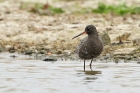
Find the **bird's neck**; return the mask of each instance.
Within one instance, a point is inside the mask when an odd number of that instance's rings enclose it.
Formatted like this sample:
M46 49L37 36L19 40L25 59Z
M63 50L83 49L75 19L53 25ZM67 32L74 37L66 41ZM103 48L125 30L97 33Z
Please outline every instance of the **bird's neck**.
M89 34L88 37L91 37L98 38L98 33L93 33L95 34Z

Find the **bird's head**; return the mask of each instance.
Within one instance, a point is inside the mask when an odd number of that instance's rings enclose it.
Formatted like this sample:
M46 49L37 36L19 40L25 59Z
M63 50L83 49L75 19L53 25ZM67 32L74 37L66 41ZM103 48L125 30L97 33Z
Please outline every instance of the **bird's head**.
M94 25L88 25L87 27L86 25L85 31L76 36L71 39L73 39L81 35L86 34L90 35L93 34L93 35L96 34L98 35L96 28Z
M94 34L95 31L96 33L96 27L92 25L88 25L88 27L87 25L84 32L89 35L90 34Z

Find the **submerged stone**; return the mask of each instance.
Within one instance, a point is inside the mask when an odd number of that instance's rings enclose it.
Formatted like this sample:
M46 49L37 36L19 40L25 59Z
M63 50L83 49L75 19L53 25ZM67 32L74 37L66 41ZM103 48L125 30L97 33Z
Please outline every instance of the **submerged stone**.
M57 59L55 58L46 58L42 61L57 61Z
M136 63L139 64L140 64L140 60L139 62Z
M11 55L10 57L14 58L18 56L15 55Z

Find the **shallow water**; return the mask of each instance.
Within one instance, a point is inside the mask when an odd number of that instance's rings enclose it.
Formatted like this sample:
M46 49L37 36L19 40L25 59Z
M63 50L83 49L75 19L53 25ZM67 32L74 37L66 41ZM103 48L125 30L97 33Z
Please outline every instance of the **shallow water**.
M14 58L8 57L12 54L2 53L4 54L0 54L0 93L140 93L140 64L134 63L136 62L128 63L122 63L116 64L112 62L107 63L99 61L93 62L92 68L93 70L92 72L89 68L89 62L86 62L86 72L83 72L83 62L81 61L62 61L50 62L46 62L39 60L35 60L28 56L22 56L16 55L19 57Z

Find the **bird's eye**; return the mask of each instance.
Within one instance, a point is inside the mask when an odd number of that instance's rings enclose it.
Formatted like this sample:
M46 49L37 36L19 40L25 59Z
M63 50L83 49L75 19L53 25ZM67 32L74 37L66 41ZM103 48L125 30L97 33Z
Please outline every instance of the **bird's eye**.
M92 29L92 27L89 27L88 30L91 31Z

